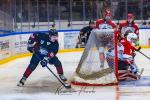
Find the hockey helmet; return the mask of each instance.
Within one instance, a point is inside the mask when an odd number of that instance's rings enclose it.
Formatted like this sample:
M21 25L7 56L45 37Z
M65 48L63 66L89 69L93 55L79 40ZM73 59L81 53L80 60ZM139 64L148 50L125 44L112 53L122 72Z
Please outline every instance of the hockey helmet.
M96 27L95 26L95 22L92 20L89 21L89 26L92 28Z
M58 31L57 33L56 29L50 29L49 31L49 35L52 36L58 36Z
M137 39L138 38L136 34L134 33L129 33L127 36L127 40L130 42L135 42Z
M126 38L129 33L133 33L132 29L129 27L128 26L125 30L124 34L124 38L125 36Z
M92 20L89 21L89 26L90 24L94 24L96 23Z

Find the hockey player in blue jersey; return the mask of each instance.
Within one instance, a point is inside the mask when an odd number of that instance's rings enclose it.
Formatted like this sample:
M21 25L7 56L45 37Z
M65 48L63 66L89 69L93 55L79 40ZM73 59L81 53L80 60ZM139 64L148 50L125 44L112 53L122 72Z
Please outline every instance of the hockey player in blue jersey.
M57 72L59 76L62 81L67 81L66 77L63 74L63 70L62 65L60 61L57 57L56 55L58 51L59 47L58 38L58 32L56 30L52 29L47 33L33 33L30 37L28 41L28 43L27 50L32 53L33 53L30 63L26 69L24 73L22 78L21 79L18 84L18 86L22 86L26 83L25 82L32 72L34 71L41 60L45 60L46 57L46 61L50 64L54 65L56 68Z

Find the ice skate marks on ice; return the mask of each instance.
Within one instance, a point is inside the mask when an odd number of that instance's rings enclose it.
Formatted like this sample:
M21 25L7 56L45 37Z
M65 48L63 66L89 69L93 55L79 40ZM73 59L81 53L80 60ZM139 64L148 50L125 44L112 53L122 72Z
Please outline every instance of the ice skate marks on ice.
M150 86L150 76L140 76L142 77L138 80L132 81L127 81L119 82L119 85L124 87L128 87L132 86L130 87L135 86Z

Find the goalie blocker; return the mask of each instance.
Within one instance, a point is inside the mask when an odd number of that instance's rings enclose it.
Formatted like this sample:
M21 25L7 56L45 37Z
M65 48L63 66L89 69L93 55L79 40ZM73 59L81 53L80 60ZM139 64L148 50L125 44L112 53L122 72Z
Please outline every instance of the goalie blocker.
M118 83L118 77L117 60L117 32L113 32L115 31L112 29L94 29L92 31L86 46L82 55L79 63L77 67L76 71L72 77L71 79L72 83L72 84L79 85L98 86L113 85ZM110 67L109 66L106 60L104 60L103 67L101 67L102 64L99 55L99 53L102 52L106 53L109 48L114 48L115 59L111 62L115 65L112 66L116 69L114 70ZM106 59L105 56L104 59Z

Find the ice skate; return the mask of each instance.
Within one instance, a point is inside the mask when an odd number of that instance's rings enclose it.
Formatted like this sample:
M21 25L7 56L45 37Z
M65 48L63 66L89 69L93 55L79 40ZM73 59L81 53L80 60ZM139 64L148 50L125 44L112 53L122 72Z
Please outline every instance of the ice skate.
M17 85L17 86L21 86L19 87L24 86L26 80L25 76L24 78L23 76Z
M60 74L59 73L59 78L63 81L67 81L67 79L64 75Z

